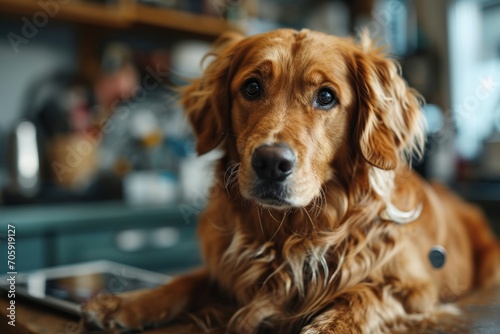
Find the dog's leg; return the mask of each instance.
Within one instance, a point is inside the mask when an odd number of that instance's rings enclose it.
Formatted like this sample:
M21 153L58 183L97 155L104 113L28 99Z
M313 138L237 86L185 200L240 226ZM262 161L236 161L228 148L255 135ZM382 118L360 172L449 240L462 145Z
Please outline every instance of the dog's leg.
M335 308L328 310L314 318L310 324L306 326L301 330L300 334L350 334L363 333L359 325L354 323L354 314L350 314L353 310L349 311L345 306Z
M475 284L479 287L487 287L500 284L500 245L483 214L479 210L471 208L463 214L466 222L466 226L469 235L472 240L474 251L474 262L476 266L476 275Z
M211 283L206 268L193 273L178 277L166 284L153 289L135 291L116 295L106 294L97 295L82 305L82 319L85 323L94 325L102 329L117 332L143 328L147 326L168 322L182 313L193 311L208 298Z
M417 314L409 315L405 307L397 297L392 294L392 288L389 286L374 286L366 284L357 286L341 296L333 302L333 306L315 317L307 326L303 328L300 334L344 334L369 333L373 334L394 333L408 329L410 319L413 321L412 326L418 326L422 325L425 318L424 314Z

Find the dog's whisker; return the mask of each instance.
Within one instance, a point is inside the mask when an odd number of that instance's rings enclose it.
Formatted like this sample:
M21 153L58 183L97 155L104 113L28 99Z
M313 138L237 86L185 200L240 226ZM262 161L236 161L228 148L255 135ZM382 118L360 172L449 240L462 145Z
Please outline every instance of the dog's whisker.
M223 177L224 183L226 187L227 190L227 188L228 179L227 175L231 168L231 166L229 166L225 171ZM229 177L231 174L232 173L229 173Z
M326 193L323 187L322 189L321 187L320 192L319 201L319 205L317 205L317 211L316 218L320 215L323 210L326 210L326 205L327 201L326 197Z
M321 199L322 198L318 197L314 199L311 206L311 212L314 212L314 218L317 219L321 211L320 209L321 207Z
M273 240L278 233L282 226L284 222L287 215L288 211L283 214L283 218L280 223L276 231L273 236L270 240L271 241Z
M230 196L229 189L230 189L232 185L236 183L237 177L238 172L240 163L234 163L227 168L224 173L224 183L226 191L228 194L228 196ZM229 172L229 176L227 176L228 174Z
M235 174L231 174L227 181L225 185L227 191L229 189L236 184L237 178L236 172Z
M277 222L279 223L280 221L275 218L272 214L270 210L268 208L268 212L272 219Z
M226 171L224 175L227 175L228 171L229 173L229 178L231 178L231 177L234 173L238 171L240 163L235 163L231 165L226 169Z
M311 226L315 232L316 230L316 228L312 219L306 208L303 208L303 210L307 216L309 220L310 224L311 222Z
M258 208L257 209L257 213L260 226L263 237L264 235L264 231L262 223L260 211L262 209Z
M235 174L233 173L231 173L227 179L225 183L227 187L228 186L230 185L234 182L235 176Z

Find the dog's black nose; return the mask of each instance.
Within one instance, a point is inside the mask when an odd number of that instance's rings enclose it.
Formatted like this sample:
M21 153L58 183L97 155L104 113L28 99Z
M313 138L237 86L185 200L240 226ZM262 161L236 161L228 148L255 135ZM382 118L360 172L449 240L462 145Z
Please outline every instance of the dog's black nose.
M276 181L280 182L285 180L292 173L296 160L295 155L288 145L281 143L269 145L262 145L255 149L252 156L252 166L258 177L261 179L269 181Z

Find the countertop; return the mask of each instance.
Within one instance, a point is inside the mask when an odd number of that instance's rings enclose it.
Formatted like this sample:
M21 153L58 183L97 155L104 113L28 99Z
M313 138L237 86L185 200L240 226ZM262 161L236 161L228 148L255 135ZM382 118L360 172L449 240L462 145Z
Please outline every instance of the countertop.
M427 329L423 333L434 334L459 334L472 333L476 334L487 333L500 333L500 286L498 287L474 292L462 298L457 303L463 313L458 317L442 317L436 326ZM10 333L21 334L74 334L79 333L78 319L70 317L30 303L16 300L16 327L8 325L8 319L5 315L8 301L3 295L0 299L0 313L2 313L0 324L0 332L6 334ZM148 334L175 334L186 333L195 334L203 332L192 327L187 328L180 325L175 325L169 327L147 331ZM421 331L411 331L411 333L422 333Z

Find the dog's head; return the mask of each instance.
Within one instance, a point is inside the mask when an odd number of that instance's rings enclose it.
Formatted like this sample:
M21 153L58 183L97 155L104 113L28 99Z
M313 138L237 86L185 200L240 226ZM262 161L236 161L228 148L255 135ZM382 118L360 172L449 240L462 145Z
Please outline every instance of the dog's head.
M394 170L407 163L408 157L422 146L424 137L422 117L416 95L405 83L398 73L398 66L373 47L368 37L363 37L360 43L312 31L278 30L247 38L234 34L227 34L217 41L212 53L214 57L201 78L194 80L183 92L182 102L198 139L197 152L202 154L220 146L228 152L234 152L230 158L239 162L238 185L241 195L261 205L274 208L305 207L320 195L323 185L333 178L349 179L352 168L346 168L347 164L370 166L385 170Z

